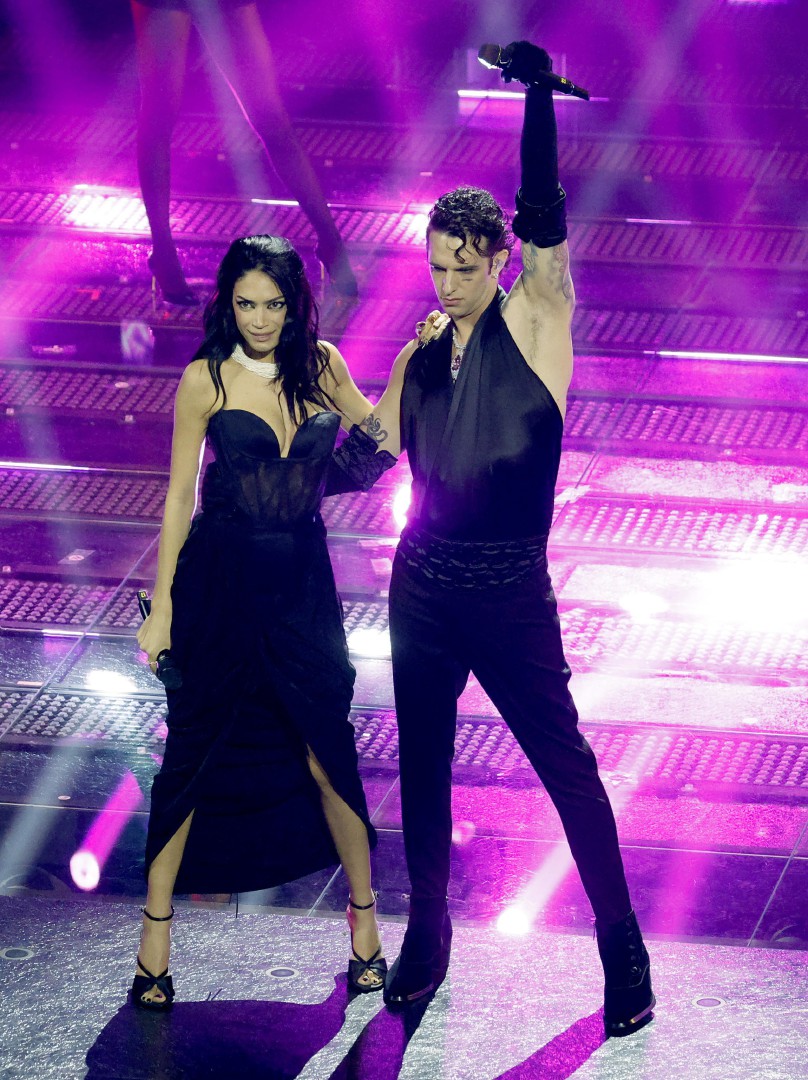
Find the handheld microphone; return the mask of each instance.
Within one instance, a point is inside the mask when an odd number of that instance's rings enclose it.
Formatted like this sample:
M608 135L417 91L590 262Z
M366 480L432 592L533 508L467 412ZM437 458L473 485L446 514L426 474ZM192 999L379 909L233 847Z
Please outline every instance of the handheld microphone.
M478 60L487 68L498 68L502 70L506 79L515 78L527 85L548 86L553 90L585 100L589 100L590 96L589 92L563 77L551 71L545 70L540 66L537 58L533 63L529 60L518 74L510 69L513 56L515 43L504 48L496 44L489 43L481 46L478 52Z
M173 659L168 649L162 649L156 659L157 668L155 675L163 684L167 690L176 690L182 688L182 676L179 668ZM141 589L137 591L137 599L141 617L145 620L151 612L151 600L147 592Z

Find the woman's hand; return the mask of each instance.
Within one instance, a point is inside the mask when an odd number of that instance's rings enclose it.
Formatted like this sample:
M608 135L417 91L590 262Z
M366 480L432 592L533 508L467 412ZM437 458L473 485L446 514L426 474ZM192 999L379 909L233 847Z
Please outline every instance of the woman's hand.
M416 332L418 339L418 344L419 348L424 346L431 341L439 337L450 324L450 318L446 313L434 310L428 316L426 320L416 323Z
M138 631L137 639L140 649L148 655L149 663L154 669L159 654L164 650L170 649L171 645L170 629L171 625L171 613L153 612L144 621Z

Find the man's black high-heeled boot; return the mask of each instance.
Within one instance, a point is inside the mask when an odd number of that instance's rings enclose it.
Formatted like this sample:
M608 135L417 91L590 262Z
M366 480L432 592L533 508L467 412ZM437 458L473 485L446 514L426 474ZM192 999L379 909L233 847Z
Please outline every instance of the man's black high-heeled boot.
M604 1026L607 1037L622 1037L638 1031L653 1019L653 1011L656 1001L651 987L650 962L634 911L616 923L604 924L596 920L597 943L605 975L604 1008Z
M384 989L384 1001L390 1008L402 1008L433 995L443 981L447 973L451 949L452 931L446 900L442 899L412 900L407 928L400 954L390 970Z

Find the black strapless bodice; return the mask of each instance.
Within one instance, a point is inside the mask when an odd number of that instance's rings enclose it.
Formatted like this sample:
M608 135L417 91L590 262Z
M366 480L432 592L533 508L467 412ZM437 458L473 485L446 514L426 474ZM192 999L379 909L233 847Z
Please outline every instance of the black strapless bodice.
M338 415L330 412L319 412L307 418L295 433L287 456L283 458L276 433L260 416L245 410L225 408L213 414L208 426L207 439L216 457L206 470L202 487L202 510L206 516L236 519L255 528L273 530L297 529L316 520L323 495L327 470L335 444L340 422Z

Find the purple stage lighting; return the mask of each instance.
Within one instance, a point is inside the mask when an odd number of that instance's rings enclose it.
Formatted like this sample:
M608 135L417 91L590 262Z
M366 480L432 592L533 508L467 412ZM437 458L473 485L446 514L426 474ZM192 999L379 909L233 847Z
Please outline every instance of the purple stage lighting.
M100 868L97 858L90 852L83 850L79 850L71 857L69 866L72 880L77 887L83 891L93 891L100 882Z
M348 636L347 640L350 651L353 655L379 659L389 659L391 652L389 631L384 631L361 627L352 631Z
M103 669L93 669L86 674L85 683L88 688L96 692L107 695L122 694L136 692L137 686L133 679L114 671Z
M84 891L93 891L99 883L101 872L118 838L133 814L142 803L143 797L134 775L128 771L93 822L81 846L70 859L71 876L76 886Z
M63 219L65 224L78 228L91 230L141 233L145 234L148 230L144 206L141 198L133 195L92 189L87 185L81 184L74 186L63 207Z
M398 487L392 501L392 513L394 521L400 532L407 523L407 517L411 502L411 485L407 482Z

